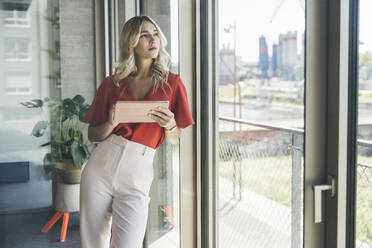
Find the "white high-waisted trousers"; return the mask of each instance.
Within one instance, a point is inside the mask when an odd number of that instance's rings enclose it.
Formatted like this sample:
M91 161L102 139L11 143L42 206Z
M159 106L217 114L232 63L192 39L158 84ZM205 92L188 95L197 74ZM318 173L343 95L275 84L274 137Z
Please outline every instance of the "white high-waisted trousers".
M150 200L149 193L150 188L153 178L153 159L156 150L141 144L126 139L122 137L112 134L95 148L89 160L82 173L80 191L80 231L82 248L139 248L142 244L146 228L148 213L148 205Z

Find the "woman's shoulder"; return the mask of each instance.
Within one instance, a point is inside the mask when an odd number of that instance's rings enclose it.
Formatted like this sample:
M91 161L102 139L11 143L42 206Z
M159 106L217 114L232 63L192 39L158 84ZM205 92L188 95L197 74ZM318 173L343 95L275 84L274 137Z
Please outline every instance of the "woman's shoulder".
M105 78L104 79L102 83L109 84L115 83L114 82L114 80L115 74L111 75L110 75Z
M175 87L176 86L180 83L182 84L182 82L178 74L173 73L169 71L168 76L168 82L171 86Z
M113 83L114 77L114 75L108 75L110 76L106 76L101 82L99 86L100 87L105 87L112 83Z
M100 87L107 89L109 89L114 88L115 84L114 86L114 79L115 75L110 75L108 76L103 79L101 85L100 83Z

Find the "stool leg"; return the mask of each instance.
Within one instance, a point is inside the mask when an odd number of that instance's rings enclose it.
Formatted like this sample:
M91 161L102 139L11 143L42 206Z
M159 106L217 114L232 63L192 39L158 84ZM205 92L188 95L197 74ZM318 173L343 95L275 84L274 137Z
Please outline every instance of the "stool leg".
M167 205L163 205L163 206L166 216L167 217L170 224L173 229L175 225L174 222L173 211L171 207L172 206Z
M48 232L53 225L60 219L63 214L63 212L56 212L53 216L45 225L42 229L41 231L45 233L46 232Z
M69 212L65 212L63 218L62 228L61 233L60 242L65 242L67 230L68 223L69 217Z

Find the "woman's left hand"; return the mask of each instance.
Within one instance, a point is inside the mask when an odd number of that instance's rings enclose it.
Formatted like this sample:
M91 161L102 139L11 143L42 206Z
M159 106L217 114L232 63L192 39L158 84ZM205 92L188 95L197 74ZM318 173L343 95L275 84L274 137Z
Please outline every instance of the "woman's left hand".
M176 125L175 119L174 118L174 114L167 108L158 106L160 107L153 109L148 113L148 116L154 120L162 127L166 129L172 128L172 127Z

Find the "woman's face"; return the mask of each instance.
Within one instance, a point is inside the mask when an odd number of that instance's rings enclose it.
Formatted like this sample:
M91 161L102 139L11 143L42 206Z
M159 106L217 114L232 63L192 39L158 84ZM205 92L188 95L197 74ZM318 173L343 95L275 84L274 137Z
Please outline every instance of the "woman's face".
M151 22L145 21L142 24L140 37L137 45L134 49L136 55L141 58L144 59L156 58L158 55L159 48L160 44L160 40L158 34L158 32L154 25Z

